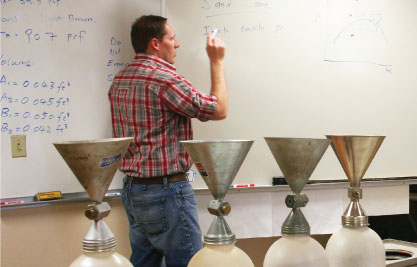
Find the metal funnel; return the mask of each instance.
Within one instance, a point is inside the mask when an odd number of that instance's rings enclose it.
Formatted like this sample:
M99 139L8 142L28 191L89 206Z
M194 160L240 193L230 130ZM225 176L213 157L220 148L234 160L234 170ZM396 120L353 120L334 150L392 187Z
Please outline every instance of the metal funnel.
M238 171L246 156L254 141L252 140L229 140L203 141L196 140L192 141L181 141L187 151L191 157L195 165L215 199L222 200L226 194Z
M385 136L346 136L326 135L327 138L332 141L331 145L350 182L352 187L359 187L361 179L362 179L379 148L384 140Z
M221 245L233 244L236 238L228 226L224 217L230 213L231 207L229 203L223 200L229 188L254 141L250 140L219 140L217 141L181 141L187 151L190 155L193 161L215 199L210 202L208 208L209 213L216 216L204 238L204 242L208 244Z
M306 219L301 210L308 202L308 198L305 194L300 194L315 168L329 146L330 141L326 139L294 138L286 138L264 137L287 182L295 195L288 195L285 201L287 206L292 209L289 215L284 222L281 228L282 235L310 235L310 227Z
M110 139L79 141L73 141L57 143L53 144L66 162L78 180L87 192L92 200L96 202L101 203L107 191L118 168L122 158L125 154L126 150L133 138L110 138Z
M111 209L109 204L102 201L126 151L133 138L113 138L109 139L82 141L72 141L53 144L59 152L90 197L95 203L88 206L85 214L87 218L94 221L83 240L83 251L88 252L102 252L114 250L116 246L116 239L114 235L102 219L108 215Z
M265 137L265 139L271 151L283 174L292 191L296 194L300 194L305 185L330 144L330 140L322 139L298 138L287 138Z
M348 196L350 197L351 201L347 208L342 216L342 225L349 227L360 227L369 226L368 217L358 201L362 198L362 190L360 187L360 183L366 172L376 153L384 140L385 136L346 136L326 135L327 138L332 141L332 147L350 182L350 186L348 190Z

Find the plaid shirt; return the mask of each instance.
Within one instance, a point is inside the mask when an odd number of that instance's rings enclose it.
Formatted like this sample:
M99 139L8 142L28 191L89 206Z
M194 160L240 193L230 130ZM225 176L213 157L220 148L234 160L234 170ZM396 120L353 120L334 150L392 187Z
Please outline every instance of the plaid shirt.
M191 118L196 118L202 121L208 121L213 114L217 104L217 97L199 92L186 80L176 73L176 68L160 58L146 54L136 54L134 61L123 69L114 79L108 94L111 106L113 137L134 137L134 142L130 145L119 169L127 175L137 177L151 177L169 175L189 171L192 161L179 141L192 139L193 135L191 123Z

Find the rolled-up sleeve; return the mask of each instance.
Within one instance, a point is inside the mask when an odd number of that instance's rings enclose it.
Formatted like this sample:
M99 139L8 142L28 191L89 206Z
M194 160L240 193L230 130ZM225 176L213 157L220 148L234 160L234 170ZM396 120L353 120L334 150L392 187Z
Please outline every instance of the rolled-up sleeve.
M181 76L174 76L171 80L167 82L165 87L160 92L160 96L163 101L175 112L188 117L192 118L196 118L201 121L208 121L213 115L217 105L217 97L207 94L201 92L192 86L193 85Z

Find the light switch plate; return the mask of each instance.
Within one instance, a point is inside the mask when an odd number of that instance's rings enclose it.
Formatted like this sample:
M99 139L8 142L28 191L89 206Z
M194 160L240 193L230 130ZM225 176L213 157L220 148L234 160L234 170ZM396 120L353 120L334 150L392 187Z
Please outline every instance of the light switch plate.
M21 157L26 157L26 135L12 135L11 138L12 157L12 158Z

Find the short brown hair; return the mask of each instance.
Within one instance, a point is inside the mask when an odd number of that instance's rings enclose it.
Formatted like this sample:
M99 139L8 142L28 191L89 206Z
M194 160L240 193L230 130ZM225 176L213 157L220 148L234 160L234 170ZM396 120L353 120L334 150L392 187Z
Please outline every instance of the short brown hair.
M156 38L161 41L165 33L165 24L167 19L163 17L154 15L144 15L137 19L136 19L131 28L131 39L132 45L136 53L144 53L146 50L149 42L152 38Z

